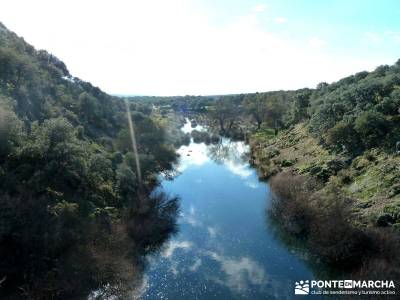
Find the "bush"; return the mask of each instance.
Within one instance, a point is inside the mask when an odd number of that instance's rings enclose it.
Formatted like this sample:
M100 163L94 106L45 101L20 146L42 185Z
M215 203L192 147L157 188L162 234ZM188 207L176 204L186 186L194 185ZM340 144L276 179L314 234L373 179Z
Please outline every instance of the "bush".
M360 147L360 143L357 132L355 130L353 124L344 122L339 122L333 127L328 130L326 140L327 144L333 149L338 152L345 151L352 153L356 153Z
M306 244L310 251L324 263L334 269L342 271L351 271L355 274L361 273L372 266L366 266L366 262L382 261L383 266L388 266L399 273L399 262L395 254L398 248L399 242L398 236L392 232L355 227L351 221L352 216L348 205L350 201L340 196L338 191L332 190L321 196L314 192L317 184L303 176L286 173L280 173L270 180L272 194L269 212L273 220L277 222L289 235L305 239ZM387 214L380 217L380 222L392 221L391 215Z
M385 137L389 130L389 122L385 119L384 115L378 112L374 111L366 111L357 118L355 122L355 127L354 127L356 131L361 137L362 142L366 148L371 148L375 146L379 146L379 145Z
M302 236L307 236L310 230L310 224L312 219L313 211L309 204L309 197L306 187L307 185L305 176L294 176L287 172L285 173L280 173L270 180L271 194L271 201L270 212L273 218L287 231L291 234Z

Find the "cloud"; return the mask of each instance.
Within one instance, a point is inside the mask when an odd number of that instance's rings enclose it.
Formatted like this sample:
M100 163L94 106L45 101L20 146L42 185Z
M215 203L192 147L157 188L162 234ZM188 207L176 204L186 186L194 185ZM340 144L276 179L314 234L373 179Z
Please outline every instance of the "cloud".
M323 40L317 37L312 37L311 39L310 37L309 43L308 41L310 47L315 48L320 48L326 45L326 42Z
M215 238L217 234L217 229L214 227L210 226L208 227L207 228L208 233L210 237L211 238Z
M251 285L265 285L267 281L266 273L263 267L256 262L250 258L246 257L232 258L217 254L216 252L209 252L208 254L211 258L220 263L221 270L225 276L224 278L213 278L213 280L219 283L228 287L235 292L242 292L249 289Z
M238 16L225 12L213 17L214 7L208 2L189 0L151 0L143 1L121 0L116 4L106 0L89 1L61 0L55 5L53 0L2 0L0 18L4 24L24 37L36 47L46 49L64 61L73 75L89 81L110 93L168 95L239 93L308 87L314 87L321 81L330 82L360 70L371 69L393 58L380 54L365 53L355 56L348 53L341 55L335 52L332 45L317 38L309 40L301 37L293 27L287 35L268 27L261 17L268 7L263 2ZM228 21L217 23L214 19L223 19Z
M268 5L266 4L259 4L255 5L252 9L252 12L257 13L261 13L265 11L268 7Z
M188 146L183 146L179 148L177 152L180 156L179 162L177 167L178 171L182 172L190 166L200 166L210 161L209 157L207 155L207 146L204 144L200 144L192 143Z
M192 205L191 205L188 213L181 213L182 221L189 224L194 227L197 227L202 225L200 221L196 218L196 211L194 206Z
M162 257L165 258L171 258L173 255L175 251L175 250L180 249L188 250L192 247L192 243L189 241L179 241L173 240L169 242L164 250L161 254Z
M202 262L203 261L199 258L196 258L194 262L190 267L189 265L189 270L193 272L197 271L197 269L201 266Z
M276 17L274 20L275 23L282 24L287 23L287 19L283 17Z
M258 188L259 184L257 182L251 181L246 181L245 184L249 187L253 189L254 189Z
M242 163L237 163L233 161L227 161L224 163L230 172L242 178L246 178L252 175L252 170L250 170L248 166Z

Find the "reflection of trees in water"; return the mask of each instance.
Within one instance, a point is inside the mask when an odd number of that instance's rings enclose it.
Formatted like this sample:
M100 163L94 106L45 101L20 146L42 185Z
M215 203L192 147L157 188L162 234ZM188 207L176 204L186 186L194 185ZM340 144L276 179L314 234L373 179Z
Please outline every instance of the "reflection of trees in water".
M160 193L150 196L143 196L142 205L125 212L110 208L110 211L102 210L93 212L92 221L81 225L70 211L66 211L62 217L64 224L56 224L46 223L44 216L41 223L34 214L31 225L23 224L26 231L25 239L35 239L36 243L30 242L24 244L29 246L22 249L22 244L17 244L10 238L10 242L2 241L0 251L1 256L0 265L0 278L5 278L0 291L0 298L13 299L85 299L90 293L90 299L130 299L134 290L142 283L143 272L145 268L145 256L161 247L166 240L173 234L177 232L177 217L179 209L179 203L177 198L169 198L164 194ZM53 235L39 235L38 232L57 232ZM79 237L72 230L76 227L81 228ZM39 223L44 224L43 230L36 228ZM29 214L29 207L20 213ZM36 235L30 235L34 231ZM29 218L25 217L24 222Z
M215 162L218 164L222 164L229 161L235 163L239 164L249 160L249 154L247 151L243 151L239 146L238 142L235 142L228 140L223 139L219 143L208 146L207 151L208 156Z
M282 244L285 248L303 261L312 272L315 277L319 279L333 279L341 275L334 271L328 268L323 264L319 262L318 258L311 254L307 247L306 242L303 238L299 236L295 236L287 233L281 225L279 221L272 217L268 205L265 211L265 216L267 231L273 234L274 238Z
M129 213L125 220L126 229L124 234L125 240L120 246L120 251L117 250L117 259L120 258L126 261L115 268L116 273L112 281L108 281L93 293L91 299L104 299L105 297L132 298L138 288L142 285L143 279L143 275L146 265L146 256L151 253L158 251L161 247L172 235L177 233L178 229L177 222L177 217L179 210L179 205L178 198L170 198L161 191L144 200L144 205Z

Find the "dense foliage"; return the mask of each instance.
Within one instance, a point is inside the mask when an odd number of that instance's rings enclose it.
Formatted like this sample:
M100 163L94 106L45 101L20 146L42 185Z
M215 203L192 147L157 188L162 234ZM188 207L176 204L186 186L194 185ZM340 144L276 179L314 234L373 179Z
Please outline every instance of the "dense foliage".
M178 208L177 201L161 194L150 197L149 192L157 183L157 173L170 172L176 156L173 146L166 140L164 127L151 116L151 105L131 104L131 117L136 128L140 166L144 181L139 184L132 144L128 130L127 113L122 99L108 95L90 84L70 75L64 63L45 51L38 51L0 24L0 278L2 282L1 297L8 295L24 296L30 298L62 298L88 294L92 290L107 287L111 289L126 284L131 286L140 275L140 255L154 249L175 230L175 219Z
M390 151L394 151L396 142L400 140L400 60L394 66L380 66L373 73L361 72L330 85L325 85L316 90L312 96L310 109L312 113L310 121L310 129L312 133L320 135L329 147L338 151L343 150L352 154L358 154L369 148L380 147Z

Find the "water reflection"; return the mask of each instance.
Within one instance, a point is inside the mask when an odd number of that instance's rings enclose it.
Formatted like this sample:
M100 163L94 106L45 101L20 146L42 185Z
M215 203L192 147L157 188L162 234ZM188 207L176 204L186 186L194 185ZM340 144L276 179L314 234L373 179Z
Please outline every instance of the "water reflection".
M221 285L225 285L232 290L239 293L246 291L252 286L256 285L260 288L266 285L267 282L266 273L263 267L259 264L248 257L231 258L223 256L215 252L209 252L210 257L220 264L220 268L223 273L222 278L215 277L216 282L220 283Z
M148 278L143 272L146 268L147 261L146 258L149 254L157 252L171 236L177 233L177 220L179 208L178 198L174 197L169 197L162 193L155 193L142 201L143 206L134 211L130 211L119 225L118 230L113 230L112 237L104 247L103 251L98 253L100 256L95 266L97 272L96 276L99 277L109 273L109 276L103 281L99 281L97 289L89 294L88 300L103 299L134 299L139 297L145 290L148 284ZM188 247L189 244L172 244L162 252L163 257L171 257L176 249ZM94 251L99 249L95 246Z
M190 133L194 130L201 131L206 131L207 129L207 128L201 125L197 124L197 126L192 128L191 123L187 117L184 126L180 129L185 133Z
M291 299L293 295L293 285L295 280L312 279L312 275L305 264L296 254L286 249L269 229L265 230L265 220L266 198L269 192L268 185L259 181L256 172L247 164L248 147L243 143L223 139L218 145L192 144L179 148L180 159L178 167L181 174L172 181L164 181L162 187L167 193L179 195L181 199L181 213L178 221L180 229L179 234L166 244L160 254L148 256L147 284L141 298L148 299Z

